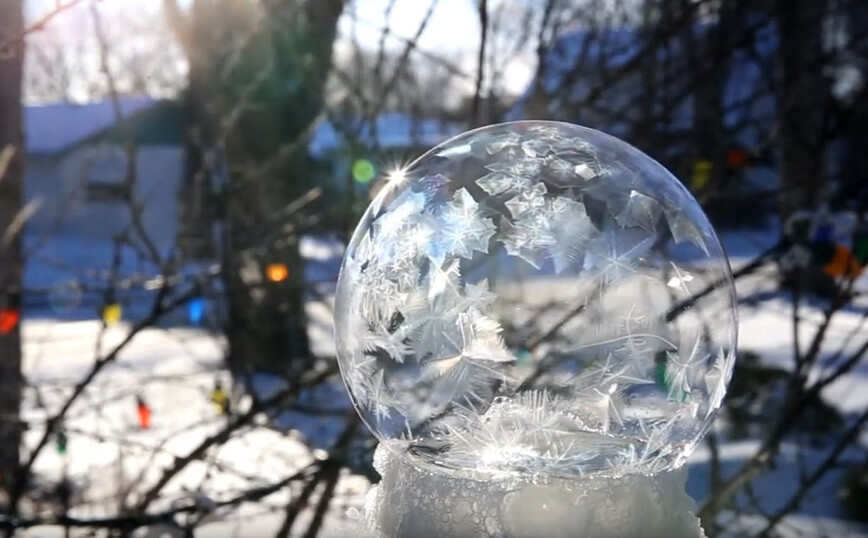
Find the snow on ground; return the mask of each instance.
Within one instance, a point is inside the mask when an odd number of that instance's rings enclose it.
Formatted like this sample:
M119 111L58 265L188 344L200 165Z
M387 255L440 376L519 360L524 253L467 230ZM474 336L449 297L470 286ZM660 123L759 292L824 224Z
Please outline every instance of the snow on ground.
M56 483L65 471L76 482L86 487L85 507L72 513L80 518L110 515L127 488L155 483L165 468L223 426L226 419L219 415L207 397L217 378L229 383L221 367L222 341L205 331L188 329L149 329L141 332L120 354L116 362L108 365L71 409L65 424L69 441L65 456L52 447L44 451L34 466L41 482ZM254 486L264 486L289 475L311 462L315 454L296 438L260 425L242 430L210 455L207 462L192 464L172 481L166 491L173 500L193 499L200 490L208 491L218 500ZM96 321L60 322L35 318L24 323L24 374L35 389L28 390L24 402L23 419L34 424L46 419L46 409L54 410L69 395L71 386L92 368L102 325ZM359 504L368 482L354 477L346 477L339 486L339 497L352 505ZM108 329L102 337L102 349L109 350L125 337L130 327L122 324ZM137 424L136 397L140 395L152 410L152 427L142 431ZM242 510L240 516L254 518L259 525L279 526L280 514L262 518ZM37 427L26 434L26 446L34 446L42 432ZM268 497L268 503L277 506L287 498L285 493ZM230 536L231 525L222 529ZM33 536L43 536L39 530Z
M170 327L143 330L100 374L72 408L65 425L70 437L66 456L49 447L36 462L35 468L41 483L57 483L64 471L85 489L87 496L73 515L84 517L112 514L129 487L153 484L168 465L220 429L226 419L218 415L207 397L216 380L230 381L220 366L225 344L219 336L202 329ZM30 310L24 324L24 373L32 387L24 396L23 419L36 426L26 433L26 445L31 448L41 435L39 425L69 394L72 386L92 369L94 359L124 339L130 327L123 323L102 332L101 324L85 315L54 318L50 309L37 307ZM208 491L219 499L252 487L267 485L305 466L315 455L299 438L260 425L242 430L209 456L208 461L191 465L166 487L170 500L154 506L165 508L172 501L195 499L198 491ZM739 297L747 297L740 314L740 348L759 353L764 360L787 367L791 356L792 320L786 297L777 296L768 278L758 275L739 282ZM316 354L334 354L331 292L342 247L334 241L309 240L302 246L309 261L309 279L318 283L325 300L310 300L311 338ZM796 515L788 518L781 528L796 535L868 536L866 530L843 520L836 498L841 471L834 471L821 481ZM288 494L281 491L254 507L247 506L231 514L218 514L202 528L202 536L248 536L273 534L282 519L281 506ZM793 446L786 445L778 467L762 475L755 485L758 501L764 509L773 510L796 488L799 464L816 462L825 454L821 448L797 452ZM345 536L358 524L345 518L346 513L357 514L368 482L360 477L344 476L338 485L339 496L325 527L326 535ZM868 367L864 366L830 386L825 396L846 414L868 406ZM729 234L722 237L736 267L769 245L770 232ZM859 303L840 315L828 333L831 342L843 342L852 331L863 331L863 317L868 305ZM708 490L708 452L703 444L690 461L689 492L697 498ZM731 472L757 449L757 440L726 442L720 447L724 473ZM153 410L153 424L149 430L141 430L136 423L136 396L141 396ZM803 347L819 322L819 307L804 311L801 338ZM51 283L60 276L37 265L27 276L29 283ZM51 536L54 531L45 528L32 530L27 536ZM161 529L151 529L136 536L160 536ZM738 524L759 524L743 517Z

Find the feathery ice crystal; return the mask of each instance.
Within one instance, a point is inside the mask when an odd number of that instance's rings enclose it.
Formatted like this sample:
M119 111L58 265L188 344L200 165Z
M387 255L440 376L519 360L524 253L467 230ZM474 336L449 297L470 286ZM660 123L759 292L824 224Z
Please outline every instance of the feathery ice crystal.
M736 334L734 292L728 262L708 221L695 200L665 168L633 147L599 131L562 123L533 121L494 125L460 135L426 153L380 191L356 229L345 256L338 287L336 331L340 368L354 403L371 430L391 448L411 454L420 465L490 477L615 475L659 472L682 465L711 422L722 399L733 368Z

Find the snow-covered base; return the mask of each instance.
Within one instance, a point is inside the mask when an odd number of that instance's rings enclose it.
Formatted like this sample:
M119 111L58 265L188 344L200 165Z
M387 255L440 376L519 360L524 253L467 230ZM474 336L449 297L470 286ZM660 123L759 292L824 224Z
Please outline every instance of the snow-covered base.
M492 537L525 538L548 537L557 538L646 536L650 537L701 538L704 534L693 512L695 502L685 493L686 469L651 477L637 475L614 479L589 479L541 484L510 481L481 481L420 470L406 459L380 445L375 455L374 463L383 480L367 494L365 516L370 537L406 538L435 537L461 538Z

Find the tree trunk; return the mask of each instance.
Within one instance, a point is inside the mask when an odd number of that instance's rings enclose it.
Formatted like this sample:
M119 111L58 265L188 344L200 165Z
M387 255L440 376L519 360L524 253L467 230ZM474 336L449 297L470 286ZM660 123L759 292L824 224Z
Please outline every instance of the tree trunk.
M230 204L230 233L224 277L227 284L229 320L228 335L230 369L236 374L248 374L258 371L269 371L282 374L291 379L310 366L310 354L304 298L304 266L301 259L297 236L287 238L288 243L279 248L266 248L263 255L256 252L259 246L238 223L242 222L241 213ZM272 276L272 266L287 268L285 279L276 281Z
M185 47L190 66L187 100L191 127L197 131L198 140L205 151L219 150L229 170L218 214L225 224L222 250L223 274L228 310L228 365L235 375L267 370L290 375L310 365L305 300L304 264L299 249L301 231L295 215L285 215L285 208L312 188L313 175L307 166L303 140L323 107L325 82L330 72L333 45L344 0L307 0L299 7L295 0L224 0L213 5L195 1L190 15L185 15L174 0L165 0L168 17ZM191 200L198 199L205 210L213 201L211 179L214 175L199 150L188 153L190 177ZM257 25L250 13L263 9L265 21ZM208 221L216 216L213 211L204 211L199 217ZM243 43L241 50L226 49L227 43ZM222 132L227 117L235 118L228 131ZM199 228L199 234L210 228L210 222ZM210 173L204 178L199 172L204 169Z
M776 7L779 37L778 57L781 74L778 101L781 188L780 211L783 221L798 210L816 207L824 180L825 125L829 98L827 83L824 77L823 52L823 23L828 3L815 0L777 0Z
M736 38L743 30L743 0L724 0L719 4L717 20L712 24L694 27L688 32L685 47L691 67L691 76L695 78L689 82L694 86L692 144L690 159L685 164L685 176L691 178L691 184L695 191L704 198L706 211L714 218L720 218L724 221L742 221L743 215L733 211L730 201L716 202L714 194L724 192L730 179L727 162L728 145L735 141L726 139L723 92L727 81L731 75L732 59ZM710 171L701 170L710 163Z
M21 97L24 41L19 38L23 31L22 0L0 0L0 42L12 42L8 51L0 51L0 154L5 148L14 152L4 171L0 168L0 307L20 306L20 290L22 263L21 241L19 233L9 234L11 224L22 207L22 181L24 162ZM6 334L0 334L0 491L10 492L13 487L12 481L19 464L19 447L21 439L21 427L19 416L22 385L20 331L19 324Z
M642 58L639 70L642 91L639 101L638 115L632 141L635 145L653 157L659 158L658 141L656 134L659 130L657 114L662 92L659 83L661 78L658 71L661 67L662 48L668 45L664 42ZM646 0L642 6L642 25L639 38L642 47L646 47L653 42L657 33L661 33L665 31L661 26L666 23L659 15L657 2L653 0Z
M868 83L859 88L838 109L841 116L838 123L842 125L842 160L840 170L841 189L837 194L837 205L853 208L860 212L868 212L868 136ZM868 43L864 38L868 33L868 6L863 2L853 1L846 12L848 24L847 32L850 40L851 55L865 62L868 58ZM862 76L868 79L868 70L863 63L860 67ZM862 41L860 46L853 42L858 39Z

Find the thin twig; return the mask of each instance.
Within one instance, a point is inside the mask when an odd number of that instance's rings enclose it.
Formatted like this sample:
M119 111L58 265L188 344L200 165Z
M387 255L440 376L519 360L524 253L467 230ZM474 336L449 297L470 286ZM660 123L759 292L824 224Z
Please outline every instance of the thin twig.
M61 4L56 4L54 8L41 16L35 21L24 29L24 31L18 35L0 41L0 55L8 48L23 41L27 35L44 29L54 18L87 0L70 0Z

